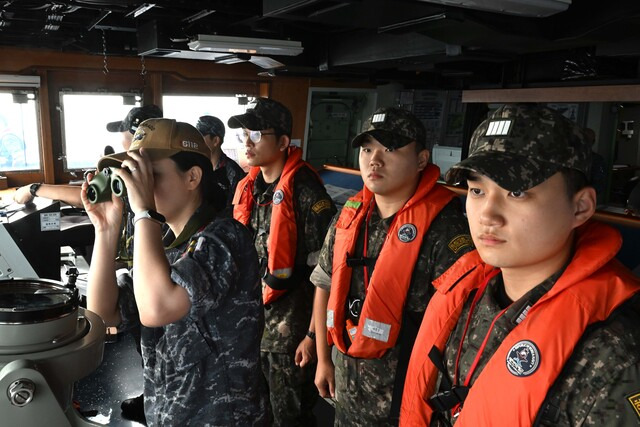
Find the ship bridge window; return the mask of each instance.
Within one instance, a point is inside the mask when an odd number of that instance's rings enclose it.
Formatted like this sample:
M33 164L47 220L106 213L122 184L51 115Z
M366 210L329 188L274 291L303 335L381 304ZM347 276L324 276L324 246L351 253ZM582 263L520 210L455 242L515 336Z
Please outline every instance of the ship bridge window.
M28 91L0 91L0 171L4 172L9 171L40 170L40 148L38 118L37 120L35 93Z
M108 122L123 120L132 107L141 105L140 97L133 97L129 94L101 93L61 93L62 116L63 154L64 170L95 168L97 162L104 152L106 146L111 146L115 152L123 151L121 134L107 131L106 126Z

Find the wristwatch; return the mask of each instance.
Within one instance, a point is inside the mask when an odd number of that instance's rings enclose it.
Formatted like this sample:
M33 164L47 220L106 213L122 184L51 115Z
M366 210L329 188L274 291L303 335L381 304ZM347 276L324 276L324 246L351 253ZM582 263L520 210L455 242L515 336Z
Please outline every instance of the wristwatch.
M43 183L32 183L29 188L30 194L34 197L36 197L36 193L42 184Z
M316 336L316 333L312 331L308 330L306 334L306 336L307 336L313 340L315 340Z
M139 220L144 219L148 219L160 224L164 224L166 221L165 217L154 210L145 210L138 213L136 213L133 219L133 225L135 225Z

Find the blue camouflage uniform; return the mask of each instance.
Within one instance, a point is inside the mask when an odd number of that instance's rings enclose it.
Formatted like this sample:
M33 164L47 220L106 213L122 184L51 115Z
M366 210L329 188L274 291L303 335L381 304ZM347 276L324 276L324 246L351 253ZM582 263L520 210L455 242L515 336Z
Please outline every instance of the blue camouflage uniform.
M189 314L179 321L158 328L142 327L142 350L144 369L145 414L149 425L173 425L258 426L266 425L266 392L260 368L259 349L264 323L257 257L249 231L233 219L219 217L208 223L207 217L211 218L211 210L199 209L190 220L185 229L166 249L172 280L187 290L191 303ZM121 288L119 300L124 326L140 322L133 295L126 295L129 289Z

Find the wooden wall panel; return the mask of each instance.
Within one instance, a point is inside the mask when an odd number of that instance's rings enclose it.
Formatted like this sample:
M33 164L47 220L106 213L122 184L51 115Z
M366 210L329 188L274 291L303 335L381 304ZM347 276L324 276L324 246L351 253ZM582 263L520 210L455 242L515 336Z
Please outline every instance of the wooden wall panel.
M292 114L293 125L291 138L304 140L304 134L306 118L306 112L309 83L308 79L299 78L297 79L289 79L285 81L280 79L274 79L272 83L270 97L280 102L289 108Z

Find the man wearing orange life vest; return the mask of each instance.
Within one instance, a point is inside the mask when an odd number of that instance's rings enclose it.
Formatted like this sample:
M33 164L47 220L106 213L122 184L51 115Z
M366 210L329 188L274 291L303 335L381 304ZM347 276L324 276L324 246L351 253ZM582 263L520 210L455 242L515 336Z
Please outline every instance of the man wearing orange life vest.
M273 426L316 425L312 410L318 395L313 382L315 370L315 328L312 316L314 288L309 281L309 276L316 263L326 230L336 210L319 177L310 165L302 160L302 149L290 146L292 119L290 111L279 102L265 98L257 98L254 104L244 114L231 117L228 122L229 128L242 128L248 164L251 168L247 176L238 183L234 200L234 218L246 225L251 230L262 267L261 271L265 312L265 327L261 345L262 368L268 383Z
M591 148L577 125L553 110L528 103L498 107L473 133L468 158L457 164L447 175L454 182L465 181L469 187L466 208L471 231L477 250L466 255L434 282L437 291L428 307L411 356L401 410L400 426L568 426L587 425L608 426L640 425L640 280L614 259L622 241L616 229L590 219L595 210L595 191L588 182Z
M472 247L467 225L457 196L436 183L440 173L438 167L428 163L429 154L424 126L414 115L400 108L381 108L365 123L364 131L353 140L353 147L360 147L360 168L365 186L361 192L347 201L339 217L335 219L325 240L318 265L310 278L317 287L314 312L318 336L318 367L315 381L322 396L336 398L336 425L353 426L384 426L397 424L404 374L415 336L433 289L429 283ZM326 331L329 327L328 341L337 347L335 370L330 357Z

